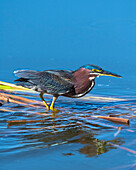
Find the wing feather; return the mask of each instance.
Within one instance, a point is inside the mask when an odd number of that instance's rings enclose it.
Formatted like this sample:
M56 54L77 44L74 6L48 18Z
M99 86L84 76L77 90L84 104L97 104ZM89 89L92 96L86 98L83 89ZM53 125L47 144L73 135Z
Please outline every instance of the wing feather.
M20 78L16 80L18 85L21 85L25 87L33 89L40 92L42 91L43 92L51 94L56 94L60 95L68 93L73 89L73 85L72 80L73 76L72 71L64 70L50 70L39 72L40 71L26 70L18 70L14 72L17 77L21 77Z

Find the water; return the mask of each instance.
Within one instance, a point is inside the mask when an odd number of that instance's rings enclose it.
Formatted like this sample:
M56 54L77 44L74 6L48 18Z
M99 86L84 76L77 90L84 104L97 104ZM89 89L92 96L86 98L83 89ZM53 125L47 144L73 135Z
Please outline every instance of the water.
M136 9L135 11L136 1L119 0L111 1L107 0L103 1L100 0L96 1L88 0L84 1L64 1L56 0L46 1L42 0L36 1L25 1L19 2L15 0L9 1L0 0L0 81L10 82L12 83L15 78L13 71L19 69L32 69L36 70L57 69L76 69L85 64L96 64L107 70L120 74L124 77L120 79L109 77L103 77L97 78L95 87L88 95L80 99L71 99L60 97L56 103L56 107L61 111L57 114L52 114L52 112L46 112L44 107L27 107L20 105L9 103L4 103L0 108L0 169L8 170L11 169L67 169L98 169L135 169L135 154L123 148L127 148L136 151L135 142L136 142L135 135L136 128L135 123L136 99L136 90L135 86L136 82L135 74L136 70L135 64L136 60ZM110 114L130 119L130 125L120 124L101 119L92 118L93 115L100 115L107 116ZM8 120L39 120L39 122L34 122L7 124ZM40 100L37 94L30 94L27 96L21 95L36 100ZM48 103L51 99L51 96L46 96ZM123 127L120 132L117 127ZM118 145L113 147L110 143Z
M1 107L0 122L0 130L1 128L0 137L0 151L1 165L2 169L10 169L10 167L14 167L14 169L25 169L42 169L46 166L47 169L68 169L73 168L84 169L116 169L120 168L125 169L132 168L135 163L135 154L120 148L110 145L109 142L134 150L135 150L135 132L136 128L135 123L135 118L136 100L130 96L115 96L112 92L110 95L110 100L106 100L109 95L99 95L102 98L99 100L98 95L89 95L80 99L71 99L60 97L56 103L57 107L61 112L54 114L51 112L46 112L44 107L33 108L10 103L5 103ZM121 124L110 122L109 121L95 118L90 118L94 115L99 115L108 116L109 114L119 116L130 119L130 125ZM7 123L7 120L37 120L40 122L12 123ZM101 88L101 93L103 93L103 85L94 89L97 94L97 89ZM39 100L38 95L34 94L31 99ZM51 100L51 96L45 96L47 101ZM117 127L122 127L123 129L119 132ZM4 111L4 109L8 109L12 111Z

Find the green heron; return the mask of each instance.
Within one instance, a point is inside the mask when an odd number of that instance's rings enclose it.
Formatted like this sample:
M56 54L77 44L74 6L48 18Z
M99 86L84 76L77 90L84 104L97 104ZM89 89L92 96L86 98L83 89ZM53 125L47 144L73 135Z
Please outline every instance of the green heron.
M47 110L58 111L54 108L54 104L56 100L59 96L71 97L72 98L77 98L81 97L85 95L91 91L95 84L95 78L99 76L109 76L118 77L120 78L122 76L104 70L100 67L95 65L87 64L89 65L85 65L74 71L64 70L47 70L43 71L23 70L18 70L14 72L16 76L21 78L15 80L16 84L27 88L32 89L38 92L41 99L45 105ZM44 92L45 93L53 95L53 99L51 104L49 108L43 97Z

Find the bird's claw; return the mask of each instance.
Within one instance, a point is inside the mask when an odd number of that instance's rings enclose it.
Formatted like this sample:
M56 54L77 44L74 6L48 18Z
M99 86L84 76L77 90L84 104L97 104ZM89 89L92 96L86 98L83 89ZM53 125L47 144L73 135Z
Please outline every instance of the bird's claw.
M52 107L50 107L50 111L51 109L54 113L58 113L60 111Z

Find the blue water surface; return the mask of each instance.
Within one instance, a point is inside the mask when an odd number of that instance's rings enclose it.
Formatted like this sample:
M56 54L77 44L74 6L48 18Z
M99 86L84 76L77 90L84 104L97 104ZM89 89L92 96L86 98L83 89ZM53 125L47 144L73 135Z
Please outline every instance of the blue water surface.
M108 141L136 150L135 145L135 133L136 129L135 122L136 77L135 78L136 69L135 65L136 61L136 0L94 0L71 0L67 1L59 0L38 0L25 0L21 1L15 0L0 0L0 81L13 83L15 77L12 71L20 69L42 70L51 69L67 69L74 70L85 64L93 64L98 65L102 68L122 75L121 79L109 77L101 77L96 80L96 85L88 96L93 95L96 97L109 97L126 100L118 100L114 102L105 102L85 100L73 100L61 98L56 103L58 107L64 108L55 119L53 125L51 114L47 115L37 115L38 112L44 112L44 108L37 110L16 105L8 104L4 104L4 108L13 110L13 112L1 112L0 117L1 127L0 138L1 168L5 170L14 169L56 169L125 169L134 168L135 163L135 154L107 145ZM128 128L126 125L124 130L115 138L116 129L108 128L99 123L91 122L83 117L83 112L88 116L98 114L109 115L107 114L124 115L133 120ZM7 120L22 119L42 119L46 119L45 123L28 124L9 126L6 122ZM123 126L112 123L112 126ZM129 127L134 133L128 132ZM111 124L108 121L101 122ZM52 98L48 97L49 101Z

